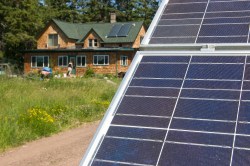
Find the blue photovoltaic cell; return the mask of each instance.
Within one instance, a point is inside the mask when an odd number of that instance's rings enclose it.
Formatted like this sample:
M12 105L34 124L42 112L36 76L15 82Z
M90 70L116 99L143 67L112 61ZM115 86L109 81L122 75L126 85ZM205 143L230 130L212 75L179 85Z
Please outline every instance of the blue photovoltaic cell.
M236 118L238 106L238 101L231 101L203 100L183 99L179 99L176 110L174 116L179 117L193 118L206 119L228 120L235 120Z
M202 25L201 29L199 33L199 37L206 36L211 36L215 37L224 36L231 37L229 36L244 35L248 35L249 28L249 24L229 24L231 25L225 24L220 24L216 25Z
M183 97L194 98L198 98L202 99L203 98L220 99L228 99L239 100L240 95L240 91L232 91L216 90L201 90L187 89L183 89L181 92L181 98Z
M216 13L218 12L212 13L207 13L205 14L205 18L209 18L224 17L239 17L248 16L250 15L250 11L242 11L238 12L222 12Z
M129 140L117 139L109 138L105 138L101 146L96 155L96 159L109 160L124 162L134 163L145 164L156 164L158 156L158 154L162 145L162 143L161 142L143 141Z
M196 37L198 33L200 25L178 25L180 26L174 25L176 26L157 26L154 32L153 38L154 37L187 37L192 36Z
M166 43L194 43L196 39L196 37L173 37L169 38L151 38L150 43L151 44Z
M240 107L239 116L238 120L239 118L239 121L245 121L250 122L250 102L241 102Z
M171 97L177 97L179 93L180 89L176 89L162 88L141 88L135 87L131 87L127 89L126 95L135 95L150 96L154 96Z
M243 150L235 149L234 152L234 154L232 162L232 166L245 166L249 165L250 161L249 155L250 157L250 151L248 150Z
M162 155L160 159L159 165L168 165L189 166L197 165L204 166L216 166L214 165L222 166L226 166L230 165L231 149L229 148L208 147L202 146L184 145L178 144L174 144L166 143L163 150Z
M250 56L247 56L247 63L250 63Z
M170 119L168 118L149 117L133 116L128 116L116 115L112 121L112 124L117 125L134 126L154 127L161 128L166 128L168 126L169 122Z
M161 16L161 19L178 19L193 18L203 18L204 13L185 13L183 14L180 13L176 14L166 14Z
M154 98L136 97L124 97L123 101L118 109L117 113L129 114L148 115L165 116L169 116L172 114L176 99L162 98Z
M230 2L226 1L228 2L223 2L209 3L207 10L207 12L224 11L238 11L249 10L250 2L250 1L241 1L237 2L237 1Z
M235 147L248 148L250 148L250 136L241 136L237 135L236 138L235 143Z
M155 140L164 140L166 134L166 130L154 129L137 128L125 127L121 127L111 126L108 131L106 135L109 136L121 137L134 138L148 139Z
M179 131L174 131L170 130L168 134L167 141L181 142L186 143L205 144L213 145L230 146L232 145L233 139L233 135L212 134L204 133L191 132Z
M177 88L181 87L181 85L183 81L181 80L173 80L157 79L133 79L130 84L130 86L138 86L155 87L173 87Z
M202 131L217 132L232 133L233 133L235 129L235 123L227 122L209 121L199 120L181 119L176 119L174 118L171 123L170 129L175 129L189 130Z
M245 71L244 80L250 80L250 64L247 64L245 68Z
M197 12L204 12L206 8L207 3L191 3L189 4L172 4L167 6L164 12L164 14L169 13L189 13L194 12L192 13Z
M219 63L244 63L245 61L245 57L243 56L218 56L214 55L212 56L196 56L192 57L192 59L191 63Z
M236 89L240 90L241 88L241 80L239 81L223 81L217 80L219 81L208 80L210 81L206 80L185 80L183 88L197 88L214 89ZM250 85L249 83L249 87L250 89Z
M184 76L186 72L188 64L140 64L136 72L134 77L141 77L158 78L184 78ZM167 71L169 72L164 72Z
M236 0L210 0L210 2L227 2L234 1Z
M250 17L244 17L242 18L219 18L209 19L205 19L203 20L203 24L215 24L230 23L249 23L250 21Z
M248 38L248 36L238 37L232 37L226 36L228 37L198 37L197 42L198 43L246 43L246 42Z
M243 86L243 90L250 90L250 81L244 81Z
M161 20L159 21L158 25L179 25L192 24L196 24L200 25L202 20L201 18L199 19L181 19L175 20L171 19L165 20L167 19Z
M198 79L222 79L237 80L241 80L242 78L242 76L244 65L234 64L191 64L189 68L189 70L187 74L187 78Z
M250 100L250 91L242 91L241 101L242 100Z
M238 123L237 128L237 134L246 134L250 135L250 129L249 131L250 127L250 124L248 123Z
M191 56L144 56L141 61L142 62L168 62L175 63L173 62L184 63L189 63L190 57Z

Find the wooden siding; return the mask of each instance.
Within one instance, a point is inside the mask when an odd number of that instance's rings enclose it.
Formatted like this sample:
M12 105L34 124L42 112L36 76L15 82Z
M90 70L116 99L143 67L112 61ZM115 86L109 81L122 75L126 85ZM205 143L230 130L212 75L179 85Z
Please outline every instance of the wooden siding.
M68 39L60 29L58 29L56 25L52 23L48 27L44 32L39 38L37 41L37 49L54 49L59 47L48 47L48 35L51 34L58 34L58 43L60 46L60 48L73 47L75 47L75 44L76 40Z
M86 56L86 67L76 67L76 75L79 76L84 75L85 71L86 72L87 68L92 68L96 74L110 74L115 75L121 72L126 72L129 66L130 65L135 54L135 51L128 51L108 52L100 52L96 51L98 52L75 52L69 53L71 52L59 53L26 53L24 56L25 62L24 60L24 65L25 73L33 72L37 72L37 71L42 68L32 68L31 65L31 57L34 56L49 56L49 63L54 73L58 72L62 74L67 72L67 67L59 67L58 64L58 57L61 56L71 56L69 57L76 56L74 57L81 56ZM94 55L109 55L109 65L93 65L93 59ZM128 56L128 66L122 66L121 63L121 56Z
M89 39L97 39L97 47L100 47L100 42L101 40L96 33L93 32L91 33L85 38L84 43L84 48L88 48L89 46Z
M145 36L146 31L144 27L143 25L134 43L133 44L132 48L139 48L140 47L141 39L142 38Z

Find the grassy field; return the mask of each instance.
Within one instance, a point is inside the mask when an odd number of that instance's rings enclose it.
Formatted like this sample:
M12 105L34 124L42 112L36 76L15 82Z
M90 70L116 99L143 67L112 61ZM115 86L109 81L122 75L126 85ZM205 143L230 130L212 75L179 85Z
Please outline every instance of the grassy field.
M120 82L120 79L113 79L118 85L110 84L105 79L90 78L58 79L44 80L44 81L19 78L12 78L0 77L0 152L5 150L8 148L20 145L25 142L39 138L44 136L48 136L52 134L78 125L82 123L101 119L106 110L107 109Z

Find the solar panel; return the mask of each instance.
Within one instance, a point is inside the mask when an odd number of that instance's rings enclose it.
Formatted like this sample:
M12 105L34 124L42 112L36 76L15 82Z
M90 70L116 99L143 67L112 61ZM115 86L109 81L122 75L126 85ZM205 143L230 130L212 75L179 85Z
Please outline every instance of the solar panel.
M155 23L151 25L153 27L150 36L148 40L148 44L157 44L198 43L249 43L249 32L250 16L249 18L250 10L250 0L239 1L229 0L170 0L165 6L164 8L156 19Z
M189 53L182 54L180 53L139 52L135 58L131 67L113 101L99 129L99 131L82 162L82 165L139 165L153 166L166 165L226 165L230 166L243 165L249 165L250 161L250 90L250 55L243 54L213 53L207 54L202 52L193 54Z
M107 37L117 37L118 32L119 32L122 27L122 24L117 24L113 25L113 26Z
M128 34L132 26L132 24L128 23L126 24L124 24L121 28L117 35L119 37L124 37L128 36Z

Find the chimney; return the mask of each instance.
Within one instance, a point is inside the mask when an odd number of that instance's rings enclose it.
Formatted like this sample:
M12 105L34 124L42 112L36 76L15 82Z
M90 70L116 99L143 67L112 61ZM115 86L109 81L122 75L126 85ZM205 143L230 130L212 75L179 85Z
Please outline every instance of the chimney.
M115 23L116 21L116 13L115 12L111 12L110 15L110 23Z

